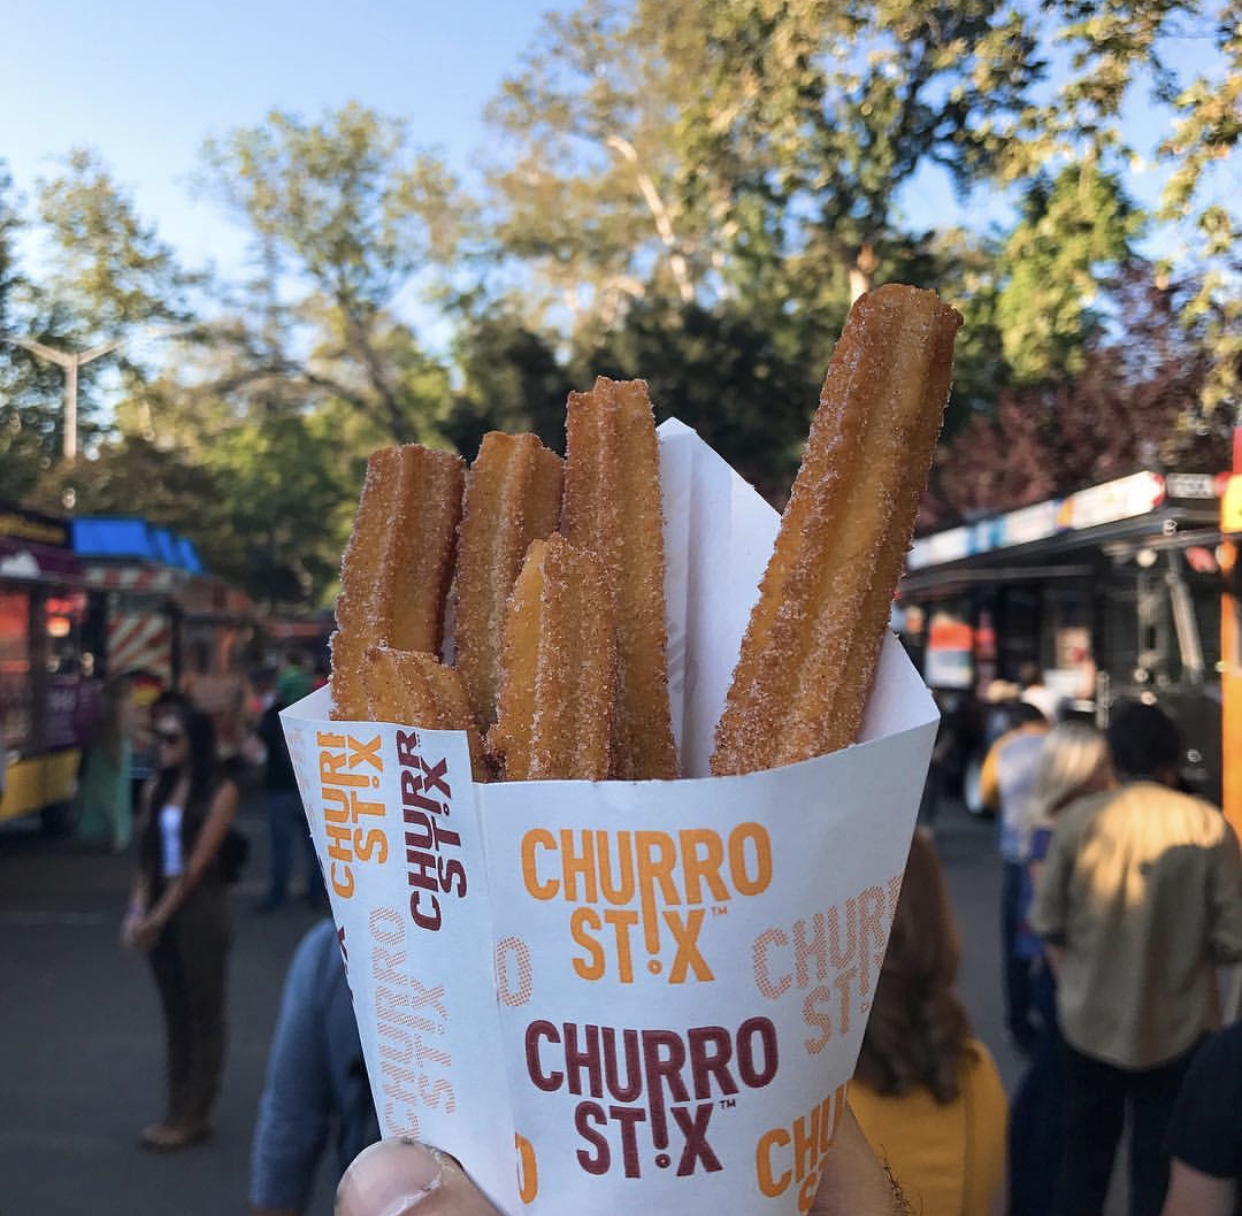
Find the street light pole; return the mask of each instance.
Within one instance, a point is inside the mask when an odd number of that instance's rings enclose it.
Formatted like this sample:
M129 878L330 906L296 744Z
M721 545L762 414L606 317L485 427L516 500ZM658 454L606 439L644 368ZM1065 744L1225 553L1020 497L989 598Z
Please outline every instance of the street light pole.
M79 374L81 367L118 349L134 339L174 336L192 330L192 324L175 324L115 338L83 351L62 351L28 337L0 336L0 341L8 341L65 370L65 383L63 453L67 462L75 461L78 449L78 400Z
M76 459L78 444L78 395L79 371L82 366L114 351L128 341L128 337L115 338L85 351L65 352L26 337L10 337L8 341L65 370L65 387L63 453L66 461L71 462Z

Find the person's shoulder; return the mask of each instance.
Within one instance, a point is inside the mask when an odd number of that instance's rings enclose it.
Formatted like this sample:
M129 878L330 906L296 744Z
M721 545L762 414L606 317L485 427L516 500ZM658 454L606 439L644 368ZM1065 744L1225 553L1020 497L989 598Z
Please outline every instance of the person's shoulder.
M325 916L307 931L299 946L299 954L306 956L306 967L314 969L319 976L321 984L328 977L332 977L342 970L341 948L337 929L331 917Z
M966 1058L968 1071L985 1076L995 1075L999 1079L999 1070L994 1057L983 1041L972 1036L966 1040L967 1053Z
M1064 838L1069 835L1085 831L1101 814L1116 802L1119 790L1107 790L1086 795L1072 801L1056 815L1054 822L1054 835Z
M988 1048L981 1040L973 1038L967 1040L967 1051L964 1071L963 1082L979 1100L977 1104L996 1112L1005 1112L1008 1108L1008 1099L1003 1080L995 1060Z
M1201 797L1169 787L1159 782L1148 780L1138 780L1122 788L1129 804L1155 808L1179 814L1185 822L1194 825L1211 839L1223 837L1228 828L1227 820L1219 808Z
M331 917L323 916L305 932L298 946L298 953L319 958L339 952L338 940L336 927Z

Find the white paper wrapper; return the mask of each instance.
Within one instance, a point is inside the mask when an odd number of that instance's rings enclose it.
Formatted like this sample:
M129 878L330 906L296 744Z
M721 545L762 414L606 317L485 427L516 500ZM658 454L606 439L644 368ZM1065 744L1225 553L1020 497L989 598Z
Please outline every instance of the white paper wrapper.
M543 782L473 785L464 735L381 724L329 722L327 689L285 710L284 725L342 941L369 1074L385 1135L412 1134L457 1155L502 1211L562 1215L632 1209L725 1216L807 1210L851 1074L884 952L935 731L935 705L895 640L887 637L860 745L803 764L737 777L707 777L713 734L779 521L776 513L689 429L672 420L660 428L667 562L671 704L685 778L675 782Z

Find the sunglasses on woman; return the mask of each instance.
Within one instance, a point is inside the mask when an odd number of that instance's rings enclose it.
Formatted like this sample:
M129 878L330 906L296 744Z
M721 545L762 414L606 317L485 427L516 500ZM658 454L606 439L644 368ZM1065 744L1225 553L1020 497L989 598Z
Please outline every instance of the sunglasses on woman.
M154 737L161 745L174 746L182 740L185 736L183 731L171 729L155 730Z

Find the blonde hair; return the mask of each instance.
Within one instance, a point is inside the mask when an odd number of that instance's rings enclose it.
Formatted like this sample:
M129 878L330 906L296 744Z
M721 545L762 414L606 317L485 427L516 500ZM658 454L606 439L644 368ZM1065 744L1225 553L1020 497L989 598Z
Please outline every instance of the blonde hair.
M1058 813L1079 796L1110 784L1112 774L1111 759L1107 737L1090 723L1070 721L1056 725L1046 734L1025 815L1026 833L1048 825Z

